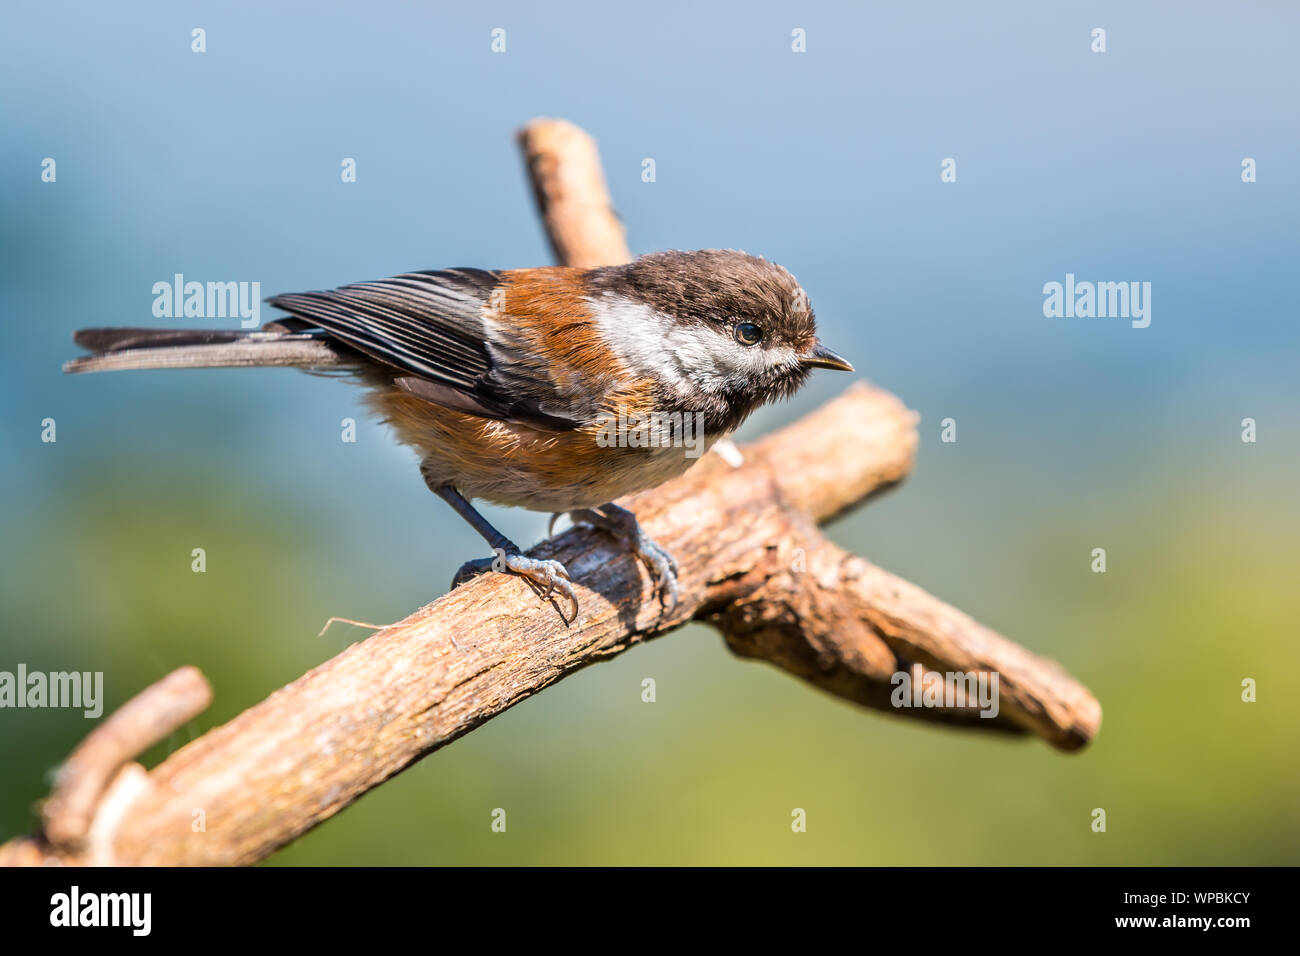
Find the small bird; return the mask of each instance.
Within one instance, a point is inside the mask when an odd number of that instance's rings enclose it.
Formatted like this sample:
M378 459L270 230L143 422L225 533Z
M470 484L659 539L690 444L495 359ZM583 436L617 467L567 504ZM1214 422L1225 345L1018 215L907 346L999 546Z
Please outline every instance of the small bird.
M93 353L65 363L66 373L135 369L272 366L345 372L369 390L365 402L420 454L424 481L485 539L495 556L465 563L452 586L489 569L525 577L546 600L559 593L579 612L569 571L558 561L529 558L471 505L473 499L564 515L612 534L646 564L668 614L678 601L677 564L614 500L674 478L766 402L794 394L815 367L852 371L852 365L819 342L809 301L791 273L773 262L732 250L654 252L622 265L588 269L549 267L494 271L468 268L413 272L324 291L279 295L266 301L289 314L254 330L84 329L73 340Z

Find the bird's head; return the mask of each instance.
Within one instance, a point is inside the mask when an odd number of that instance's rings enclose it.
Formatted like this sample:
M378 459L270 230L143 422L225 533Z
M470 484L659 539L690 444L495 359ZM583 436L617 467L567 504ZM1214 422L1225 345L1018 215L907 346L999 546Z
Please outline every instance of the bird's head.
M811 302L794 277L780 265L733 250L653 252L624 265L590 270L587 281L600 331L617 358L636 374L650 379L685 410L703 410L714 431L730 431L761 404L794 394L816 367L852 371L849 362L819 343Z

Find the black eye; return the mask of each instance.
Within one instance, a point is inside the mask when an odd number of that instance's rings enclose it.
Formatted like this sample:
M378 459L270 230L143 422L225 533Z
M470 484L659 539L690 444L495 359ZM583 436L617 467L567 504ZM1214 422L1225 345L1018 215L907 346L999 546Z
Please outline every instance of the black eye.
M753 346L758 344L762 339L763 332L761 328L756 324L744 322L737 325L734 332L735 338L738 343L744 346Z

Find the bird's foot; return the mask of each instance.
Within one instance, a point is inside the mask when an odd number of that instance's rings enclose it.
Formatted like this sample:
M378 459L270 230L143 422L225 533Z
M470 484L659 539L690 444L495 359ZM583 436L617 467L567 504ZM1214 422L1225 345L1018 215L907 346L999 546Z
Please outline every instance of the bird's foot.
M566 624L576 619L578 608L578 599L569 573L563 564L559 561L530 558L518 550L497 549L494 557L471 560L462 565L454 577L452 583L452 589L481 574L492 571L520 576L544 599L551 599L558 594L572 605L572 617L566 619Z
M645 533L632 512L611 503L595 509L583 509L571 512L570 517L576 523L582 523L599 528L612 535L646 565L654 581L655 591L665 606L663 615L671 615L679 603L678 567L672 555Z

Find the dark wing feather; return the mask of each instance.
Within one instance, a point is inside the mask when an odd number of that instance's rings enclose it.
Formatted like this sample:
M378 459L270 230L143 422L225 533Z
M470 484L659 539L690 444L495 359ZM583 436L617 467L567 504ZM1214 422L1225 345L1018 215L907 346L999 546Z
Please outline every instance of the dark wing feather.
M553 430L573 429L581 423L576 419L538 410L533 402L523 402L493 386L493 360L485 343L483 309L501 280L501 273L465 268L440 271L410 272L387 279L352 284L331 291L281 295L267 301L398 373L395 385L431 402L487 418L517 421Z

